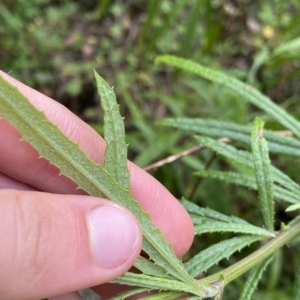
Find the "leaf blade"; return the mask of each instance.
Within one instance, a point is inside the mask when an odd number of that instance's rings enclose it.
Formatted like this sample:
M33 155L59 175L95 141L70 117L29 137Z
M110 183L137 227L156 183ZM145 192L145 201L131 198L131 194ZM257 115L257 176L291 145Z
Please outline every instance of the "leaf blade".
M255 170L255 174L259 197L261 210L265 224L268 230L273 231L274 229L274 210L273 187L273 175L271 169L271 165L268 153L268 149L266 139L262 138L263 122L260 118L256 118L253 123L251 135L251 143L252 153Z
M275 104L267 97L262 94L257 90L250 86L232 77L226 75L218 71L212 70L192 61L184 59L169 55L164 55L156 58L155 63L165 63L172 66L185 70L189 72L194 73L211 81L221 84L227 87L251 103L262 109L270 115L275 119L281 124L287 128L292 132L298 137L300 137L300 123L293 117L286 112L280 107Z
M185 264L187 270L193 277L200 274L205 271L213 265L217 263L221 260L231 255L235 252L240 250L246 246L254 242L261 240L263 238L260 236L249 236L241 236L232 238L228 240L223 241L213 245L200 252L187 262Z
M116 283L133 286L137 286L145 288L148 288L152 290L168 290L177 291L181 292L182 291L196 295L202 297L204 294L197 287L193 287L182 282L176 280L172 280L163 278L158 278L142 274L137 274L128 272L123 275L111 281L112 283Z
M229 183L231 183L250 188L250 189L257 190L257 184L254 175L231 172L212 170L199 170L193 174L201 177L217 179ZM274 196L276 199L285 201L289 203L299 203L299 197L293 193L281 187L282 186L274 185Z
M249 223L244 220L234 216L228 216L212 209L208 208L204 208L199 206L192 202L187 200L188 199L183 198L180 202L188 212L191 215L208 218L213 220L222 221L228 223L249 224Z
M223 121L206 119L196 118L165 118L156 122L157 125L168 126L174 128L207 136L219 138L225 137L230 139L234 141L238 141L246 144L250 144L250 136L251 128L247 126L241 125L235 123ZM268 141L270 152L278 153L295 157L300 157L300 141L294 138L276 134L272 131L268 130L264 130L264 136Z
M104 112L104 136L107 144L104 157L104 168L116 178L116 182L121 185L125 189L130 190L130 176L127 164L127 146L125 142L125 131L123 121L120 115L119 109L113 89L109 87L105 80L95 71L94 72L98 92L101 97L101 106Z
M300 209L300 203L295 203L297 204L294 204L288 207L285 211L288 212L294 211Z
M259 235L263 237L263 238L267 238L274 237L274 234L262 228L249 224L245 224L229 223L214 221L203 221L202 223L198 223L194 226L194 230L195 234L199 234L215 232L231 232L238 233L255 235Z
M173 277L168 275L164 269L145 258L141 256L135 261L135 267L143 273L143 274L153 276L161 277L171 279L176 279Z
M141 293L149 291L149 289L145 288L135 288L137 289L133 289L123 292L122 292L110 298L110 300L122 300L130 297L133 296L137 295Z
M227 144L221 143L213 139L206 137L199 136L195 136L195 138L199 143L208 148L222 155L237 163L239 163L254 170L254 167L252 157L250 153L242 150L238 150L232 146ZM271 165L275 181L285 188L289 190L294 194L294 198L300 199L300 186L289 177L278 169ZM298 200L293 202L298 202Z
M255 289L259 282L261 278L263 273L273 258L273 256L272 256L267 259L261 263L257 265L251 270L248 278L245 284L242 292L239 298L239 300L250 300L253 294Z

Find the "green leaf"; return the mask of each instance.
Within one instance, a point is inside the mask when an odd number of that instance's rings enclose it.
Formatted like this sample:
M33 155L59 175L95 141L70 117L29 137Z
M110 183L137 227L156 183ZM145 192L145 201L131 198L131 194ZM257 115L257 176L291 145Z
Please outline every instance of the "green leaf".
M281 124L287 128L292 132L298 137L300 137L300 123L293 117L285 111L280 107L274 103L267 97L262 94L257 90L251 86L247 85L236 79L214 70L212 70L192 61L168 55L167 55L157 57L155 63L165 63L196 74L214 82L221 84L227 87L239 95L246 100L260 108L269 114Z
M167 273L186 283L186 285L194 286L205 295L212 288L209 286L201 286L192 278L188 274L184 268L183 264L179 261L170 246L163 237L159 230L153 224L148 214L143 211L139 203L133 199L129 191L119 184L117 180L123 181L125 174L117 178L101 166L90 160L84 152L72 141L61 132L58 127L49 121L43 112L37 110L24 95L19 92L18 89L8 83L0 76L0 104L2 116L10 122L22 135L22 139L27 141L38 151L40 156L48 160L54 165L60 169L61 174L67 176L90 195L103 197L103 195L110 199L118 202L129 209L136 216L140 223L143 231L144 237L143 249L151 258L155 263L165 269ZM122 149L112 149L110 154L108 155L109 159L117 153L118 159L123 156L118 156ZM114 118L120 118L119 113L115 111L116 106L111 106L109 109ZM116 172L112 167L115 162L108 162L109 168L112 172ZM110 101L112 97L104 97L105 101ZM114 139L109 139L107 143L114 143ZM121 133L115 133L116 136Z
M288 53L295 53L299 54L300 44L300 37L298 37L296 38L291 40L280 45L279 47L275 48L274 53L273 51L273 56L282 55Z
M101 95L101 106L104 112L104 132L105 140L107 144L105 152L104 161L104 167L108 172L114 176L117 183L125 189L130 190L130 174L127 165L127 146L125 142L125 131L124 127L123 120L120 115L119 109L113 89L109 87L105 80L101 77L94 71L94 74L96 79L96 83L99 95Z
M259 197L261 210L266 227L270 231L274 230L274 210L273 187L273 175L271 169L271 165L268 153L268 149L266 140L262 137L263 131L263 122L260 118L255 118L252 129L251 136L251 144L253 160L255 168L255 174Z
M226 172L214 170L199 170L193 174L201 177L217 179L229 183L233 183L242 186L247 187L254 190L258 190L256 180L254 175L244 174L232 172ZM299 197L294 195L293 193L275 184L274 189L274 196L276 199L285 201L291 203L299 203Z
M250 135L251 129L250 127L237 124L229 122L214 120L203 119L199 118L166 118L158 121L156 124L176 128L183 130L208 136L220 138L225 137L230 139L236 141L242 142L246 144L250 144ZM295 157L300 157L300 141L293 138L280 135L268 130L264 130L264 136L268 141L270 152L273 152L287 155Z
M141 256L139 256L134 265L138 269L144 274L154 276L172 279L174 279L175 278L168 275L167 275L164 269L145 258Z
M133 289L123 292L122 292L110 298L110 300L122 300L139 294L142 293L149 291L149 289L145 288L135 288L137 289Z
M252 157L250 153L242 150L238 150L232 146L227 144L222 143L208 137L204 137L196 136L195 138L199 143L208 148L228 158L234 162L241 164L254 170L254 165ZM274 177L274 180L278 183L283 187L290 190L294 194L293 198L300 199L300 189L299 185L292 180L285 174L273 166L271 166ZM297 203L300 200L296 200ZM290 202L295 202L294 200Z
M184 198L181 202L191 216L194 224L194 228L195 234L200 234L208 232L233 232L249 234L260 235L263 237L273 237L274 234L266 230L251 224L242 219L232 216L227 216L208 208L203 208L185 199Z
M189 214L193 216L194 215L197 217L202 217L209 218L209 219L221 221L229 223L248 224L250 224L244 220L234 216L228 216L224 214L218 212L212 209L208 208L204 208L197 205L185 199L181 199L181 203L189 213Z
M196 221L197 225L194 226L194 230L195 234L200 234L214 232L230 232L241 233L246 234L259 235L266 238L269 237L274 237L274 234L264 229L250 224L246 224L230 223L207 220L203 219L201 224L200 220Z
M273 254L284 245L291 242L294 238L299 236L300 230L300 224L299 219L294 224L282 230L272 239L271 239L258 249L239 261L222 270L218 272L203 278L198 281L205 283L212 282L216 282L222 278L222 283L226 285L233 280L237 278L254 267L256 265L260 263Z
M196 295L200 297L204 296L203 293L199 287L185 284L176 280L172 280L164 278L159 278L146 275L142 274L137 274L128 272L123 275L111 281L113 283L117 283L132 286L137 286L151 289L156 290L163 290L182 291ZM213 295L217 293L215 290ZM208 296L210 295L205 295Z
M179 292L162 292L164 291L160 292L160 293L144 297L143 300L175 300L180 299L190 294ZM203 299L199 297L198 297L199 300Z
M244 235L246 236L235 237L218 243L207 248L196 255L191 259L185 263L185 266L190 275L194 277L204 272L212 266L220 261L225 258L227 258L235 252L240 250L250 244L257 241L261 240L263 238L260 236L252 236Z
M295 203L297 204L294 204L288 207L285 211L288 212L294 211L300 209L300 203Z
M255 289L257 286L261 278L264 271L269 264L272 260L274 256L272 256L267 259L261 263L257 265L251 270L248 278L245 284L239 300L249 300L251 299Z

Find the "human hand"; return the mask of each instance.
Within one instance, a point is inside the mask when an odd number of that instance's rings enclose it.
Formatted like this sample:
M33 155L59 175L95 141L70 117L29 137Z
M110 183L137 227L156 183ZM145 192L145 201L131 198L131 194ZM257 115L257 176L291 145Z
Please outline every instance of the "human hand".
M142 233L136 218L125 208L108 200L87 196L80 190L76 190L76 186L70 179L59 175L59 170L44 159L38 157L37 151L24 141L20 141L21 136L5 119L0 119L0 242L0 299L11 300L39 299L47 297L63 300L80 299L79 295L71 292L84 288L100 285L94 288L103 298L111 297L119 288L105 283L121 275L131 267L140 253L142 242ZM182 256L189 248L193 239L193 226L188 214L175 198L156 180L138 167L129 162L131 177L131 188L133 196L151 216L153 222L162 232L178 256ZM0 75L6 80L18 87L21 92L71 139L79 144L81 148L95 162L102 163L106 143L95 131L60 104L21 83L0 71Z

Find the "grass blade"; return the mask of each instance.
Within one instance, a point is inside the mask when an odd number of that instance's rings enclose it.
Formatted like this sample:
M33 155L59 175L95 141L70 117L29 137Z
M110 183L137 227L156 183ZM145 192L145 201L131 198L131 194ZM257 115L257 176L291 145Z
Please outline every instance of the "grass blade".
M227 258L235 252L238 251L254 242L261 240L263 238L260 236L252 236L244 235L246 236L235 237L228 240L223 241L213 245L200 252L187 262L185 264L186 268L191 276L195 277L208 269L215 264L216 264L223 259Z
M273 256L272 256L253 268L250 273L248 278L245 284L241 295L239 298L239 300L249 300L251 299L255 289L257 286L262 276L262 275L266 268L272 260L273 258Z
M267 97L262 94L257 90L250 86L232 77L226 75L218 71L212 70L192 61L168 55L167 55L157 57L156 63L165 63L172 66L194 73L207 79L213 82L223 85L227 87L239 95L244 99L255 105L270 115L281 124L287 128L292 132L299 138L300 136L300 123L296 119L286 112L280 107L274 103Z
M263 126L263 122L260 118L256 118L253 123L252 131L251 136L251 144L253 160L255 168L255 174L259 197L260 205L264 221L267 229L273 232L274 228L274 210L273 187L273 175L271 169L271 164L269 159L267 143L265 139L262 136Z
M147 18L142 27L139 37L138 43L138 47L142 47L140 46L144 44L144 41L149 33L149 31L159 10L161 2L162 1L156 0L153 0L149 1L149 6L147 12Z
M299 54L300 44L300 37L298 37L296 38L284 43L275 49L272 55L274 56L283 55L288 53L295 54Z
M200 10L203 5L203 1L196 1L194 2L193 2L190 14L186 19L186 26L185 30L181 44L180 54L184 57L188 56L189 52L192 47L192 44L194 40L195 29L196 30L200 15Z

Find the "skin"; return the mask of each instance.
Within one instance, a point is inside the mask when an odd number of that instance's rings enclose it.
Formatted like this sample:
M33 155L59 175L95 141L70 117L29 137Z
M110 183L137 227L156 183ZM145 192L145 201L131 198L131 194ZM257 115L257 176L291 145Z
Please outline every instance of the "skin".
M59 175L59 170L44 159L38 157L38 152L26 142L20 140L22 136L5 120L0 118L0 141L5 141L0 143L0 238L1 242L0 259L0 298L8 300L40 299L46 297L58 300L82 299L75 291L84 288L91 287L104 298L110 297L121 289L118 285L104 284L128 271L141 251L142 235L138 222L130 212L108 200L87 196L84 191L76 190L76 185L66 177ZM163 186L150 175L129 161L128 164L131 174L131 187L134 198L140 202L144 210L149 213L155 225L159 227L167 241L171 244L177 256L181 256L190 248L193 238L193 226L190 218L182 206ZM111 204L133 224L128 230L135 242L131 252L117 265L106 267L99 265L92 254L87 217L97 207L111 207ZM55 101L28 87L0 71L0 76L18 88L24 95L71 139L79 144L82 150L93 160L98 163L103 163L103 156L105 148L105 142L95 131L67 109ZM115 249L117 256L120 249ZM111 218L115 217L113 212Z

